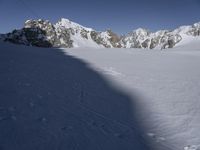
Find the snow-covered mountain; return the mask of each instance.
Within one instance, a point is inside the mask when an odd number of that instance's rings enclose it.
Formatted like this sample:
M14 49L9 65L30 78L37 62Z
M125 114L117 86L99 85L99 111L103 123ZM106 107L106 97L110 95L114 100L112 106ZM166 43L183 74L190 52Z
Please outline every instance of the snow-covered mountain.
M23 28L18 30L15 30L10 33L2 35L0 37L1 40L8 41L13 43L29 45L41 47L64 47L68 48L77 47L87 47L100 48L104 47L109 48L132 48L155 49L160 49L171 48L175 46L181 42L188 41L188 39L193 39L197 36L200 36L200 22L190 26L182 26L176 29L171 31L167 30L162 30L155 32L150 32L149 30L141 28L135 30L124 36L120 36L110 30L102 32L94 30L95 29L85 27L79 24L73 22L67 19L61 18L55 25L49 22L41 19L37 20L27 20Z
M199 36L200 36L200 22L198 23L193 24L195 25L187 26L182 26L176 29L171 31L167 30L161 30L153 33L145 29L140 28L130 33L121 40L122 42L122 46L125 48L147 48L152 49L156 48L160 49L171 48L175 46L179 43L184 41L187 39L194 39L194 37Z
M114 33L110 30L108 30L104 32L98 32L90 28L85 27L71 21L67 19L62 18L62 19L58 21L55 25L46 20L38 19L40 20L27 20L23 28L18 30L15 30L10 33L1 36L4 41L8 41L13 43L29 45L41 47L65 47L69 48L76 47L92 47L99 48L104 47L109 48L116 47L120 46L119 41L120 43L120 38Z
M154 33L151 32L145 29L140 28L130 33L122 39L122 43L123 47L128 48L147 48L151 49L158 48L170 48L174 47L177 43L181 41L182 37L178 34L176 34L172 32L165 30L161 30Z

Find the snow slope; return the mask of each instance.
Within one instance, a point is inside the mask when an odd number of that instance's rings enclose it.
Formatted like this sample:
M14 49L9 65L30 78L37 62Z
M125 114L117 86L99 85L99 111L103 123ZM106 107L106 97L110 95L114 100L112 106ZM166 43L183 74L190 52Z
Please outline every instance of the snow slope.
M193 37L185 35L182 35L183 38L181 42L176 45L176 49L186 50L190 50L192 47L192 50L199 50L200 46L200 36L198 37Z
M63 51L73 56L74 57L82 59L90 64L90 66L103 75L116 87L126 90L130 95L134 96L136 93L140 95L140 104L141 108L137 110L137 114L140 119L140 124L145 126L145 133L142 134L151 139L153 149L184 150L200 150L200 116L200 72L199 68L200 60L200 44L196 41L192 41L194 42L181 44L177 48L168 50L158 51L146 51L138 49L103 49L99 50L89 49L64 49Z
M137 96L131 98L127 93L112 86L106 78L94 70L85 62L72 56L66 55L59 49L46 49L23 46L11 45L0 42L0 149L3 150L123 150L134 150L132 149L149 150L148 143L142 135L145 129L139 126L134 108L138 108L137 100Z
M83 47L100 48L104 46L100 45L99 45L91 38L90 33L95 30L91 29L93 28L88 28L71 21L67 19L63 18L55 24L55 28L60 29L58 28L65 29L69 29L73 31L73 34L71 34L71 39L73 42L73 47L77 48L78 47ZM86 33L87 38L85 38L81 35L81 31L82 32L85 31Z
M194 43L186 44L184 48L180 46L175 49L148 51L150 50L132 49L94 49L90 48L62 49L47 49L19 46L0 43L0 149L5 150L47 150L53 150L57 149L62 150L70 149L77 150L143 150L199 150L200 144L200 134L199 130L200 118L200 94L199 90L200 86L200 72L199 68L200 60L200 45L194 41Z

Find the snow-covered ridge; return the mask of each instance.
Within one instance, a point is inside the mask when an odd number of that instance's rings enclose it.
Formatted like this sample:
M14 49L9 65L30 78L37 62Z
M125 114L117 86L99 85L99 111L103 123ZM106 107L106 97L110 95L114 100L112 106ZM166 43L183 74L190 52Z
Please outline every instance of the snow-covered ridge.
M71 21L68 19L62 18L54 25L57 27L61 27L62 26L64 28L70 28L78 30L80 30L84 29L89 31L93 31L93 29L92 28L88 28L81 25L77 23Z
M105 31L101 32L102 31L97 31L91 28L85 27L79 24L64 18L62 18L55 24L53 24L46 20L46 21L41 19L37 20L27 20L23 28L18 30L15 30L10 33L0 36L1 40L7 41L18 44L22 44L34 46L45 47L64 47L68 48L77 47L87 47L100 48L104 47L109 48L131 48L154 49L163 49L175 47L177 45L184 45L184 41L191 41L187 39L193 39L200 35L200 22L195 24L186 26L182 26L176 29L171 31L167 30L160 30L156 32L150 32L149 30L141 28L134 30L128 34L124 36L120 36L110 30Z
M175 47L178 43L182 43L186 39L192 39L197 36L200 36L200 22L192 25L184 26L182 26L176 29L171 31L167 30L160 30L156 32L150 32L150 31L146 29L140 28L131 32L123 38L122 39L121 41L124 48L138 48L157 49L162 49Z

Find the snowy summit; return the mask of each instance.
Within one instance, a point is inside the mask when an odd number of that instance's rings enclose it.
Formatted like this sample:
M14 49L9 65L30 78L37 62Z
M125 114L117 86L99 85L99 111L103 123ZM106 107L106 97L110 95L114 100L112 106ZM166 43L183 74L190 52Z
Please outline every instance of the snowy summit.
M199 39L200 33L200 23L195 23L194 25L186 26L182 26L176 29L171 31L167 30L161 30L154 33L142 28L135 30L124 36L120 36L110 30L104 31L97 31L91 28L88 28L64 18L61 18L55 25L46 20L38 19L40 20L27 20L23 28L21 29L15 30L10 33L6 34L0 35L1 40L18 44L28 45L42 47L59 47L72 48L83 47L104 48L102 47L109 48L131 48L154 49L163 49L176 47L177 45L184 44L187 40Z

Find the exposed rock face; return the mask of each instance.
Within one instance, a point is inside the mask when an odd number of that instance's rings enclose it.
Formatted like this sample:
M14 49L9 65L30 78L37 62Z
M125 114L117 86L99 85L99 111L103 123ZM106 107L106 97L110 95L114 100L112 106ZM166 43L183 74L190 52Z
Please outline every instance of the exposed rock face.
M128 48L144 48L153 49L157 47L162 48L160 49L170 48L174 47L177 43L181 41L181 39L182 39L180 35L166 30L160 31L153 33L152 33L145 29L140 29L142 28L135 30L127 36L123 38L121 42L122 42L123 47Z
M73 46L73 41L72 41L70 36L71 30L69 29L55 28L56 37L55 44L56 45L59 47L72 48Z
M63 47L67 48L78 47L107 47L105 48L121 47L120 43L120 39L117 34L114 33L110 30L103 32L98 32L90 28L87 28L71 21L67 19L62 19L57 23L54 25L47 21L39 19L40 20L27 20L23 28L19 30L15 30L12 32L5 35L2 35L0 38L6 41L13 42L11 43L21 44L33 46L48 47Z
M100 33L93 31L90 32L91 39L97 43L98 44L102 44L106 47L107 47L102 41L104 40L100 37L102 36L99 36Z
M61 30L56 30L56 29L49 21L45 21L40 19L38 20L29 20L25 22L25 26L23 27L26 29L39 29L45 32L45 37L47 42L48 41L52 46L53 47L72 47L72 41L70 39L69 31L67 30L59 31ZM62 42L65 41L65 43Z
M167 34L164 36L162 38L160 42L160 43L162 47L161 46L162 49L169 48L173 48L176 44L182 40L182 37L178 34L169 34L171 33Z
M15 30L12 32L7 34L4 38L5 38L4 41L8 41L16 44L22 44L30 46L47 47L52 47L52 44L48 41L47 40L46 35L46 31L42 30L39 28L24 28L20 30Z
M121 47L120 40L119 36L111 31L112 30L108 30L104 32L95 32L95 31L91 33L91 38L96 42L99 44L100 44L107 48L112 48Z
M149 35L149 31L148 31L144 29L140 28L136 30L134 30L134 31L130 33L121 40L121 43L123 47L128 48L147 48L149 43L148 44L149 40L148 42L147 38ZM144 46L146 47L143 47Z
M55 47L59 46L59 40L57 37L54 26L49 22L48 21L40 20L29 20L25 22L24 28L23 28L19 30L15 30L12 32L5 35L4 40L7 41L18 44L22 44L31 46L46 47Z
M188 31L186 33L189 35L196 36L200 36L200 22L198 23L193 24L195 25L189 26L188 27Z
M181 41L184 36L200 36L200 23L196 23L191 26L182 26L172 31L165 30L161 30L154 33L142 28L135 30L127 35L121 37L116 34L110 30L103 32L99 32L94 30L90 28L87 28L71 21L63 18L54 25L47 21L41 19L37 20L27 20L23 28L18 30L15 30L8 34L0 35L0 40L6 41L18 44L22 44L31 46L46 47L63 47L67 48L78 47L92 47L99 48L97 47L116 48L135 48L152 49L156 49L154 48L160 49L171 48Z
M121 48L122 47L120 43L121 38L115 33L111 31L113 30L107 30L107 32L110 37L110 39L109 40L113 48L114 47Z
M55 27L58 31L58 29L62 31L63 30L69 30L70 32L70 36L73 41L73 47L79 47L83 46L88 47L92 46L93 47L106 47L108 48L117 47L117 43L118 41L118 45L120 40L117 41L118 36L111 31L111 30L104 32L100 32L93 30L95 29L85 27L78 24L70 21L70 20L62 18L58 23L56 23Z
M67 30L61 30L63 31L57 30L49 21L45 21L40 19L38 20L27 20L23 28L19 30L15 30L8 34L4 35L4 41L7 41L18 44L22 44L31 46L46 47L66 47L71 48L72 46L72 42L70 39L69 31Z

